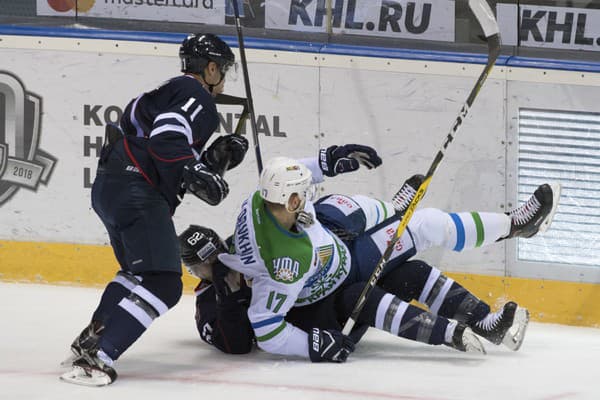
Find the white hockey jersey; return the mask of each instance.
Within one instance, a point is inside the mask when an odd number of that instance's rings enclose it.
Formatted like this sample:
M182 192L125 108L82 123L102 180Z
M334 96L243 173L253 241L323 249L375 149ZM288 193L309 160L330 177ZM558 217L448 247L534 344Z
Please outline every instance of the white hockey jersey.
M298 233L291 232L280 225L266 207L258 191L242 204L242 208L237 220L233 244L235 252L231 254L223 254L218 257L229 267L244 274L247 279L252 279L252 298L248 313L259 347L271 353L309 357L307 333L284 321L285 314L293 307L310 304L326 297L339 287L349 274L351 261L349 252L345 244L317 221L308 227L298 226ZM308 200L304 210L315 215L314 205Z

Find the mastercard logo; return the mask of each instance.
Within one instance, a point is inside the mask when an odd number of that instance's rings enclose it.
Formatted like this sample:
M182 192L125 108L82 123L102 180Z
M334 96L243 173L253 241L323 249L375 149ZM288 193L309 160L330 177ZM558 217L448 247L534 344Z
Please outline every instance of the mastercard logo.
M96 0L47 0L49 6L54 10L60 12L65 12L76 9L79 12L88 12L93 6Z

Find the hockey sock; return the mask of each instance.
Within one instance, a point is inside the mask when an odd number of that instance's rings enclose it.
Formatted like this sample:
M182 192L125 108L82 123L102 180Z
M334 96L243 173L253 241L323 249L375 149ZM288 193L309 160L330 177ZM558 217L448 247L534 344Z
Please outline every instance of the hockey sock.
M475 296L462 286L444 275L439 275L438 282L446 278L446 281L452 281L450 288L446 293L436 314L444 317L454 319L460 322L470 324L475 321L478 321L485 317L490 311L489 305L485 303Z
M446 333L449 321L445 318L436 316L415 306L411 305L390 293L385 292L381 287L375 287L368 299L358 319L358 323L364 323L376 328L404 338L429 344L437 345L446 343ZM351 285L343 291L343 303L351 309L365 284L361 282Z
M495 243L498 239L507 235L510 231L510 217L504 214L500 213L470 212L462 212L460 213L450 213L449 215L453 222L454 229L449 229L446 247L450 248L455 251L459 251L483 246Z
M106 326L103 334L99 342L99 348L113 360L117 360L121 354L125 351L140 337L156 318L165 313L179 301L182 291L181 275L173 272L142 273L143 282L132 290L130 294L119 302Z
M428 306L433 314L467 323L480 320L489 313L490 307L452 279L444 275L437 269L420 260L412 260L399 266L381 279L380 284L382 288L408 302L415 300Z
M510 232L511 218L502 213L467 212L455 213L448 213L432 208L418 209L408 225L418 252L422 251L435 246L440 246L451 250L458 251L479 247L494 243L500 238L506 236Z
M101 300L92 317L92 321L97 321L105 325L117 305L124 297L128 296L133 288L140 284L142 278L123 271L119 271L111 282L107 286L101 298Z

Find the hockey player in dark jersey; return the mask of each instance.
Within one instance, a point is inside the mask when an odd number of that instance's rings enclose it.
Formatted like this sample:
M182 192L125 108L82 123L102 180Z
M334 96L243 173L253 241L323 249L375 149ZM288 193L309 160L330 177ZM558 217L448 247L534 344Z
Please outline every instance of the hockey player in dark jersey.
M428 240L417 231L411 233L412 246L405 243L405 250L392 257L389 267L368 299L358 319L361 328L345 338L338 333L350 314L366 282L351 277L378 260L382 251L377 244L388 227L398 221L398 215L391 216L369 229L364 230L368 202L364 198L330 195L315 202L315 217L327 228L347 243L353 258L352 271L344 283L332 294L312 304L295 306L285 314L285 321L305 331L312 345L315 329L319 332L319 353L310 357L314 361L344 361L368 325L402 337L430 344L444 344L462 351L484 352L484 348L474 333L497 345L502 344L512 350L518 350L523 340L528 321L528 311L509 301L498 312L492 312L488 304L476 297L465 288L425 262L410 259L421 245L417 241ZM250 305L251 291L240 278L240 274L225 267L215 256L226 249L215 232L207 228L192 225L179 236L183 261L190 272L203 279L196 290L196 322L201 339L228 353L243 353L251 351L254 334L246 313ZM529 237L547 228L552 219L560 190L559 186L541 185L526 204L509 213L510 230L499 238ZM392 202L397 213L401 214L416 192L411 186L418 187L421 177L415 176L402 187ZM427 230L446 231L445 217L435 210L418 217ZM430 307L430 313L408 304L412 299ZM453 218L465 219L466 215L453 214ZM493 215L482 217L489 220Z
M117 377L113 364L145 331L155 319L169 310L179 301L182 289L179 247L172 216L185 193L189 192L210 205L217 205L228 195L228 187L222 173L241 164L248 147L247 140L239 135L220 136L207 146L219 122L214 98L223 91L227 72L235 63L234 55L226 43L213 34L195 34L187 37L182 43L179 53L183 75L170 79L157 88L138 96L126 106L119 126L109 126L99 161L97 173L92 189L92 205L107 230L114 253L121 269L107 286L89 324L73 342L71 348L73 355L66 363L73 368L60 378L75 384L102 386L112 383Z

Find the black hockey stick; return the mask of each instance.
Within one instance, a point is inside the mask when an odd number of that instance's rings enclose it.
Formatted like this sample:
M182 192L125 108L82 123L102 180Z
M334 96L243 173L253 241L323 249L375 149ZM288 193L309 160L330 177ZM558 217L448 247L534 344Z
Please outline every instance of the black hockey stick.
M238 120L236 127L232 133L240 136L245 125L245 122L249 114L246 98L239 97L228 95L222 93L215 96L215 103L225 105L243 105L243 110ZM231 161L231 154L227 152L220 152L219 156L217 157L218 161L215 167L218 173L223 176L228 169Z
M248 107L248 103L246 98L238 97L221 93L216 96L215 101L216 104L231 105L239 105L243 106L243 109L238 120L236 127L232 133L235 134L240 135L245 124L245 122L249 114Z
M424 180L403 216L395 233L371 275L342 331L346 336L350 333L368 297L376 285L392 253L396 243L404 232L419 202L423 197L430 183L434 173L442 160L446 150L465 119L474 101L492 69L500 52L500 39L498 26L491 9L485 0L469 0L469 6L482 28L486 37L488 45L488 61L461 109L444 142L435 157L426 175Z
M259 176L263 168L258 135L257 126L252 97L247 63L246 59L244 41L240 20L239 11L238 0L228 0L232 2L234 13L240 54L242 70L244 78L247 108L250 117L255 153Z

